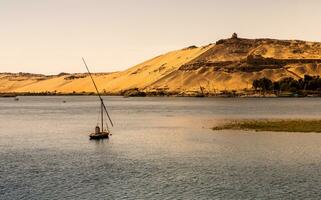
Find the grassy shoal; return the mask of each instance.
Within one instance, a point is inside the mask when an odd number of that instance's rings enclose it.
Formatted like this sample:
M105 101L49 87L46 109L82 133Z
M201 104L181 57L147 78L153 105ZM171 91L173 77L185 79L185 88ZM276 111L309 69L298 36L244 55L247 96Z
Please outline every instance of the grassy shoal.
M291 119L287 120L247 120L231 121L222 125L211 128L214 130L248 130L261 131L284 132L312 132L321 133L321 120L306 120Z

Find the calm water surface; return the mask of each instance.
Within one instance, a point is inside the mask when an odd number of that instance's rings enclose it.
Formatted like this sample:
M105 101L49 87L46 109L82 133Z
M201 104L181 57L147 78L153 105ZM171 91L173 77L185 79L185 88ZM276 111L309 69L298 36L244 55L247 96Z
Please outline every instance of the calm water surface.
M96 97L20 97L20 101L4 98L0 98L0 199L308 199L321 199L321 134L311 133L288 133L229 131L213 131L209 129L223 119L248 118L319 118L321 111L321 100L316 98L292 99L247 99L201 98L138 98L104 97L116 126L112 130L113 136L109 141L97 142L88 140L88 133L92 131L97 122L99 114L99 103Z

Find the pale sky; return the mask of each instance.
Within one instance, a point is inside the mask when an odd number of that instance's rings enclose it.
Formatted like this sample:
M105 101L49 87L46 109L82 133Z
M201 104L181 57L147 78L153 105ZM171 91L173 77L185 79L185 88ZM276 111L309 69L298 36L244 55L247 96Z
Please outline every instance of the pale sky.
M255 38L265 37L283 39L297 39L313 41L321 41L321 0L315 0L0 0L0 72L24 72L54 74L62 72L84 72L85 70L80 57L85 57L93 72L107 72L126 69L145 60L169 51L183 48L192 45L204 45L215 42L219 39L230 37L233 32L237 32L240 37Z

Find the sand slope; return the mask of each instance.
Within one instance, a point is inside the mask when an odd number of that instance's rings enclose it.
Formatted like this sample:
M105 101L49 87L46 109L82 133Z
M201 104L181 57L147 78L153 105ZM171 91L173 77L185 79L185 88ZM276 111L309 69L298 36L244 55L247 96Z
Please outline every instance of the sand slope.
M143 91L163 91L179 93L199 92L201 86L208 92L216 92L224 90L241 90L247 88L251 88L252 81L259 78L266 77L276 81L286 77L301 78L306 74L313 75L321 75L321 43L317 43L293 40L252 39L242 39L234 37L229 39L216 41L216 44L212 44L201 47L197 47L193 46L161 55L137 65L124 71L111 73L93 74L100 91L104 92L117 94L127 90L136 88ZM65 74L50 76L22 73L17 74L7 73L2 73L0 76L0 92L52 92L69 93L94 92L94 88L87 74Z

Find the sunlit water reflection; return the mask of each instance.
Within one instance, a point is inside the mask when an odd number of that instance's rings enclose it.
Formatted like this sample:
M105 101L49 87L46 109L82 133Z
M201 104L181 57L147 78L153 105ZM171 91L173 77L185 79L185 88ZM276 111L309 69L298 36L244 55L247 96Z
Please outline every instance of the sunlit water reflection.
M317 99L236 99L214 98L138 98L104 97L116 126L112 128L113 137L108 141L97 142L88 140L88 133L92 131L97 122L99 114L99 103L96 97L21 97L19 102L12 99L0 99L0 199L202 199L305 198L321 198L321 135L314 133L280 133L264 132L260 133L240 131L213 131L209 129L223 119L250 118L319 118L321 110L321 101Z

